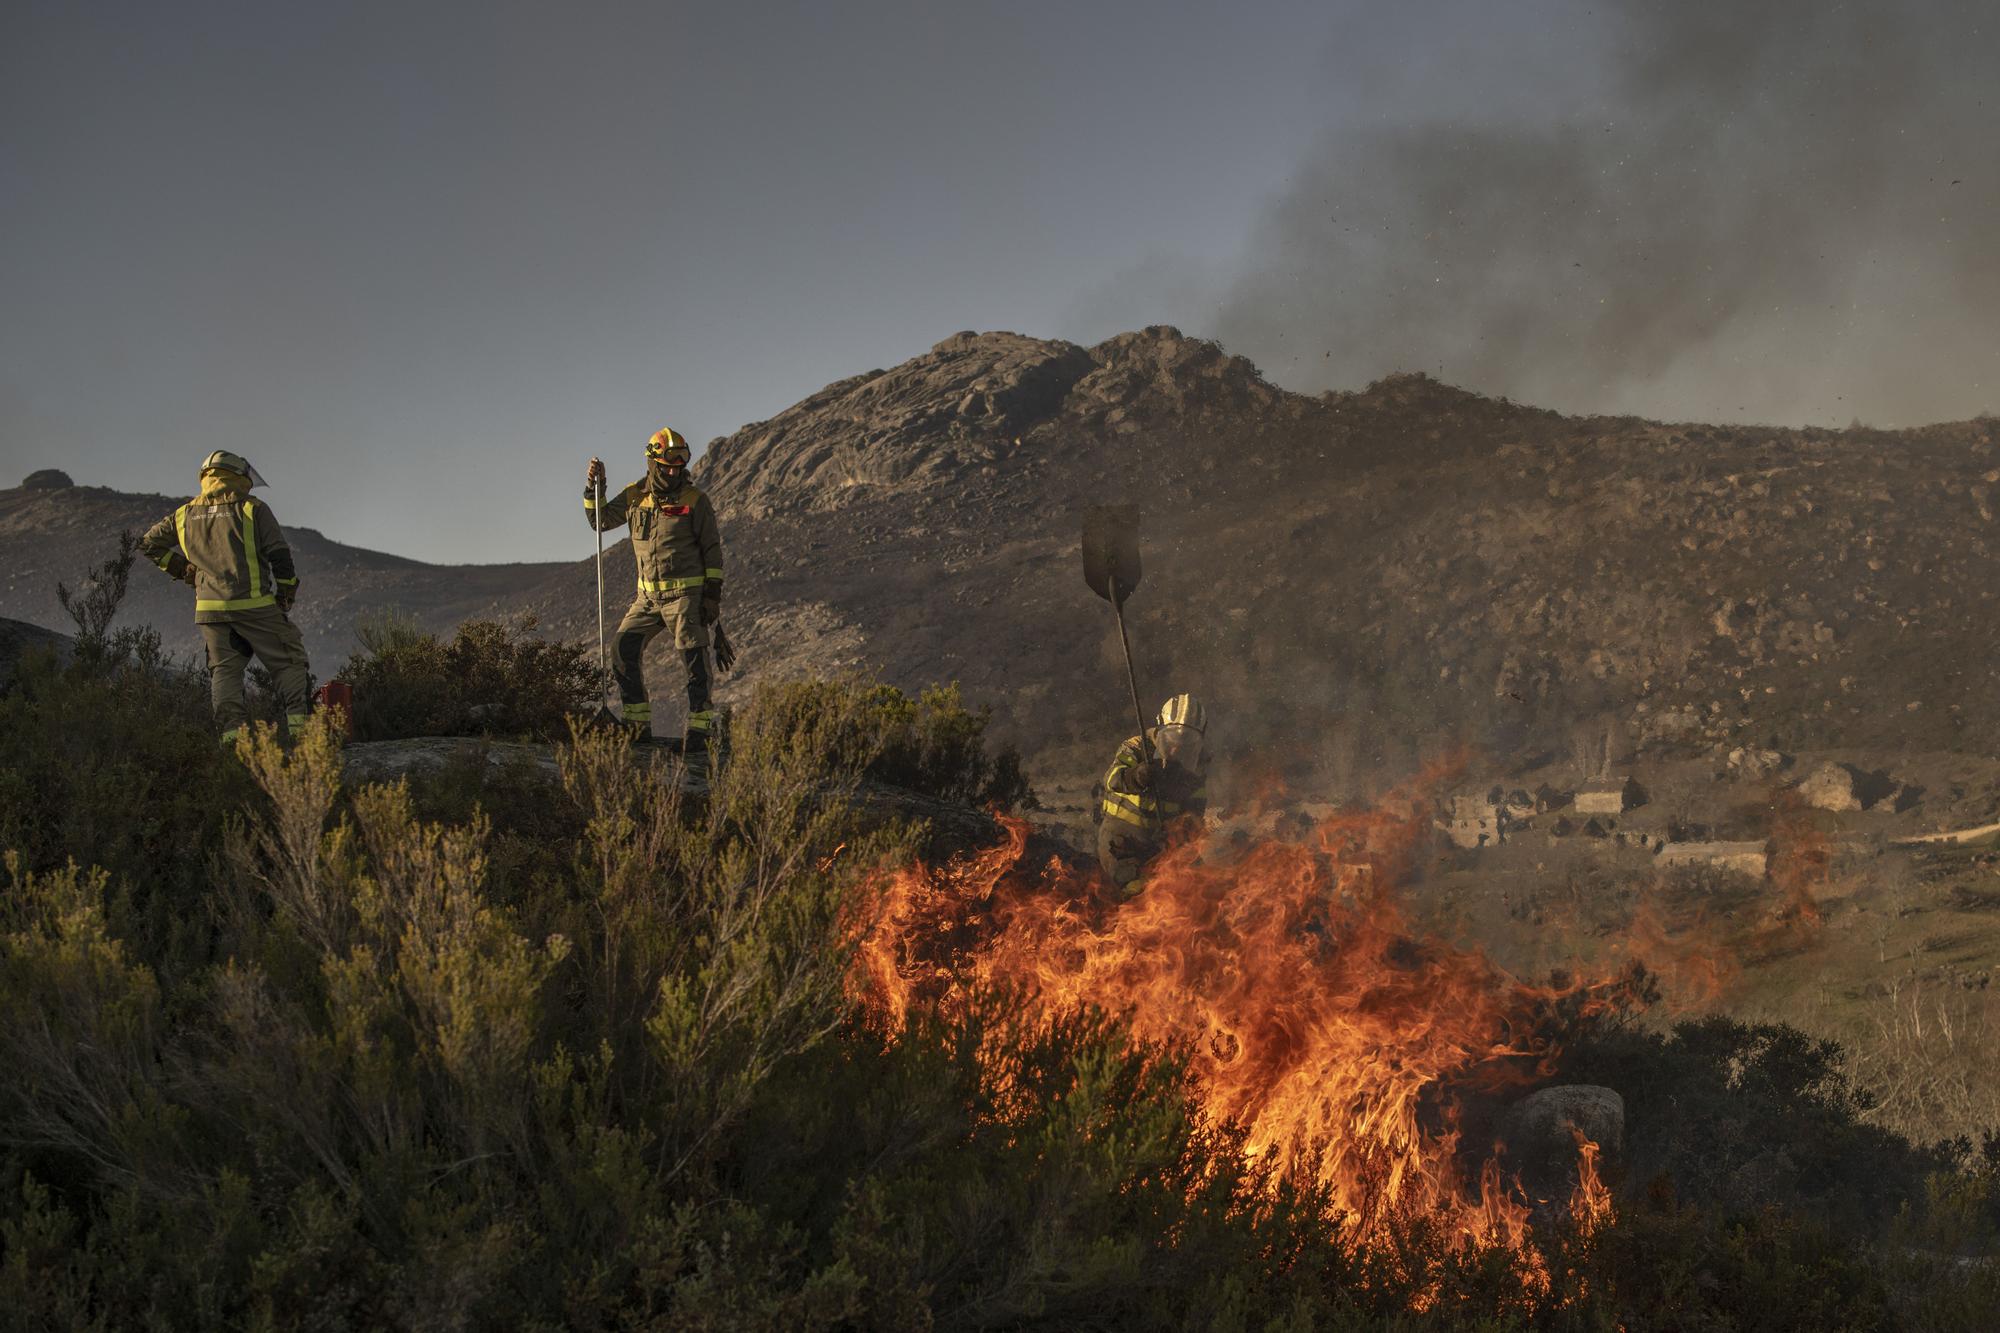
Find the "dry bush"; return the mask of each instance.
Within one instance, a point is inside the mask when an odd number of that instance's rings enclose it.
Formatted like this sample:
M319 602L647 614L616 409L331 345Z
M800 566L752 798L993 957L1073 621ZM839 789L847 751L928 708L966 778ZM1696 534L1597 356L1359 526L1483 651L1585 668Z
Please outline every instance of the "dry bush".
M108 640L110 624L115 617L128 587L131 569L138 553L139 539L130 529L120 531L118 549L102 562L87 571L78 589L73 590L60 581L57 585L57 600L76 626L79 651L87 654L101 649Z
M1873 1118L1886 1127L1919 1142L1977 1135L2000 1127L2000 1063L1993 1058L2000 1049L2000 995L1987 988L1972 989L1910 975L1894 979L1866 1013L1844 1033L1857 1080L1874 1090L1880 1104Z

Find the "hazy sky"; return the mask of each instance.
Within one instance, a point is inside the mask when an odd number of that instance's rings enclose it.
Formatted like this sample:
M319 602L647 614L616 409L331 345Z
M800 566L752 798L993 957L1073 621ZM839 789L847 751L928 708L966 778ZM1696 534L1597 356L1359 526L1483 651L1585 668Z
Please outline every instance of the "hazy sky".
M1090 340L1155 321L1219 337L1295 388L1352 385L1401 366L1570 409L1631 407L1657 415L1793 420L1926 419L2000 408L2000 109L1995 103L1996 35L1983 3L1442 3L540 4L0 3L0 485L52 465L85 482L179 493L209 448L233 447L259 463L280 518L359 544L444 562L583 557L592 547L574 499L591 452L632 476L645 435L669 422L699 443L780 410L830 380L904 359L963 327Z

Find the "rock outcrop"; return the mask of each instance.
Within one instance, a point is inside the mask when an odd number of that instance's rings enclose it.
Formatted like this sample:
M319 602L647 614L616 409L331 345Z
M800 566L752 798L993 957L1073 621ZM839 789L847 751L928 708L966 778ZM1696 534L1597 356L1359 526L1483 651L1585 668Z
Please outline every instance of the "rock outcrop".
M1624 1100L1616 1090L1603 1086L1578 1084L1543 1088L1515 1103L1501 1116L1496 1130L1506 1147L1508 1169L1519 1171L1531 1197L1566 1199L1576 1184L1580 1135L1598 1147L1602 1164L1615 1162L1623 1152L1625 1115Z
M725 507L725 516L832 510L854 503L858 487L876 494L919 493L958 482L984 468L987 475L1018 446L1018 436L1057 413L1073 386L1098 364L1078 345L1005 333L979 334L964 332L943 340L926 353L887 371L878 370L835 383L770 420L753 424L711 444L700 465L700 476Z
M1899 785L1886 772L1868 772L1849 764L1828 761L1821 764L1797 786L1797 794L1811 808L1835 812L1856 812L1873 809L1898 792Z

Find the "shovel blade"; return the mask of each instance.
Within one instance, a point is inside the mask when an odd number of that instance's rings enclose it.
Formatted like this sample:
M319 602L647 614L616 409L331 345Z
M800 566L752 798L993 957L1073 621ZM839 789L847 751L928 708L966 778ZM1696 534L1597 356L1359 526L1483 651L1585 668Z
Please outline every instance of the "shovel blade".
M1136 505L1105 505L1089 508L1084 516L1081 547L1085 581L1097 595L1121 605L1139 587L1142 571L1138 539L1139 513Z

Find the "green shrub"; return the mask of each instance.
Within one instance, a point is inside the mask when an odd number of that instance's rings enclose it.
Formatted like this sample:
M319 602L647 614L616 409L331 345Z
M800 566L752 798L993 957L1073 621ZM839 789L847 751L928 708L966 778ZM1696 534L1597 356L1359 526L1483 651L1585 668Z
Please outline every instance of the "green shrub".
M110 912L119 929L180 960L170 967L205 961L213 860L221 848L224 818L253 794L242 770L218 744L211 721L205 672L163 656L158 635L148 630L115 630L64 665L49 653L31 653L21 662L12 688L0 700L0 846L17 852L27 873L53 873L70 863L101 867L109 875Z
M536 638L532 616L507 624L488 621L466 621L447 642L390 613L358 626L363 649L352 656L336 677L353 688L355 735L364 740L453 735L531 735L554 739L564 735L568 715L602 697L603 681L587 647Z
M868 752L866 777L940 799L1002 810L1036 807L1035 796L1021 769L1019 754L1010 746L989 755L984 735L991 719L991 708L967 709L956 683L925 688L915 699L893 686L845 681L799 681L772 687L765 705L798 720L828 711L848 718L852 730L839 736L841 746Z
M1927 1176L1951 1164L1948 1151L1920 1148L1864 1119L1874 1101L1845 1076L1841 1048L1783 1025L1746 1023L1720 1016L1679 1023L1668 1034L1628 1027L1573 1044L1563 1057L1564 1078L1618 1087L1627 1100L1626 1172L1633 1197L1666 1191L1679 1202L1738 1216L1772 1206L1799 1211L1853 1239L1879 1234L1909 1199L1922 1196Z
M559 748L560 783L465 764L419 780L349 791L323 719L290 751L264 733L219 756L191 681L154 670L128 680L42 664L0 707L0 745L52 744L80 704L104 737L138 744L149 726L192 747L148 750L203 799L137 771L100 768L105 870L76 830L50 842L9 803L0 940L0 1327L975 1329L1977 1328L1993 1297L1989 1269L1956 1262L1991 1247L1998 1149L1957 1160L1869 1133L1832 1050L1777 1028L1693 1024L1669 1036L1587 1028L1564 1073L1623 1087L1631 1110L1628 1179L1617 1219L1590 1233L1550 1235L1547 1296L1532 1303L1507 1255L1454 1249L1421 1217L1366 1252L1346 1244L1321 1195L1246 1154L1241 1135L1196 1113L1183 1053L1136 1045L1112 1017L1081 1012L1044 1026L999 992L884 1034L863 1022L844 994L855 868L907 853L907 830L869 825L849 798L880 765L885 713L922 737L921 704L845 685L765 689L745 707L709 798L682 797L665 759L635 761L618 736L580 732ZM124 905L150 893L201 925L199 950ZM188 823L150 866L122 832L173 816ZM920 773L934 783L965 775L964 750Z

